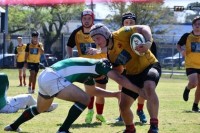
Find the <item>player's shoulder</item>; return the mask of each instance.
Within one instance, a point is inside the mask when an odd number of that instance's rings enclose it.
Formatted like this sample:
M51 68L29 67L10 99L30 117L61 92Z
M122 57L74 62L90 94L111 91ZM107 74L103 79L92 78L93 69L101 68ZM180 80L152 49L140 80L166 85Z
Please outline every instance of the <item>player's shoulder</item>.
M189 32L185 33L181 36L184 38L187 38L191 33L192 35L192 32L188 33Z
M77 28L71 33L74 34L75 34L79 32L80 31L82 31L83 27L84 26L81 26Z

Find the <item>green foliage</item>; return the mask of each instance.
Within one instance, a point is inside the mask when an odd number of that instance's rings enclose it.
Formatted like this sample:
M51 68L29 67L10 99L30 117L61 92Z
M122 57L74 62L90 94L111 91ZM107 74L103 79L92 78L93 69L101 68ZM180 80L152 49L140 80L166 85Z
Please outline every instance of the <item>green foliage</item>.
M113 21L120 26L121 26L121 21L122 15L124 12L131 11L131 12L136 14L137 18L137 24L145 24L151 26L153 29L153 26L155 26L159 24L171 24L175 22L176 22L176 20L173 15L173 12L168 8L162 6L162 3L133 3L129 4L121 3L113 3L109 4L110 9L115 11L115 15L114 16L107 19L107 22L113 22Z
M9 30L9 33L14 33L20 31L25 31L27 29L28 25L30 22L28 20L28 16L30 16L30 9L29 11L27 7L15 6L10 6L9 9L8 18L9 16L9 23L8 21L9 25L8 23L9 27L8 26Z
M189 13L191 14L187 13L186 16L186 23L192 23L192 19L193 21L194 17L199 16L200 12L200 3L198 2L194 2L187 5L187 10L190 10L194 12L193 14ZM196 10L192 10L195 9L196 8Z
M21 31L21 32L29 34L29 33L34 30L38 30L36 31L42 30L41 34L44 39L44 42L45 52L51 52L50 49L53 43L55 43L63 32L62 29L66 22L72 19L80 19L81 13L84 7L83 3L82 5L60 5L49 7L38 7L34 6L32 7L20 7L22 6L9 7L9 33L13 33Z

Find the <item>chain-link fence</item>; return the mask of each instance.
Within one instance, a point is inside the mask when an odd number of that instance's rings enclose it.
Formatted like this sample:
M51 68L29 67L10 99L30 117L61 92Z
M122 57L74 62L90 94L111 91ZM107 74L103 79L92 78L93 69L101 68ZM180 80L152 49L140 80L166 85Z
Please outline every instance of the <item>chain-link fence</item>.
M178 69L183 68L184 64L184 59L181 54L179 54L176 48L176 45L181 36L175 35L162 35L154 34L153 37L157 47L157 58L161 64L163 68L170 69ZM51 46L50 50L47 51L45 47L48 47L48 44L44 44L45 53L51 54L57 57L59 61L60 60L66 58L66 44L69 38L70 34L62 34L56 42L52 45ZM1 57L0 55L0 60L3 60L3 52L6 56L6 54L14 54L14 49L17 45L17 37L22 35L14 35L6 37L2 34L0 34L0 51ZM31 42L31 36L29 36L23 35L23 43L27 43L26 44ZM41 37L40 36L40 40L43 44L44 43L44 39ZM3 63L1 62L0 62L1 64Z

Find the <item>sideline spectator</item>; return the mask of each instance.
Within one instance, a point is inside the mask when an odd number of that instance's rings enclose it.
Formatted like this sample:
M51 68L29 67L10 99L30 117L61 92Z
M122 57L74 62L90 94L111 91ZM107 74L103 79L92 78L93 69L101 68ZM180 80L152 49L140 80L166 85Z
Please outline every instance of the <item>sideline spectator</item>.
M26 48L25 52L26 50L25 62L26 60L28 64L28 68L30 72L28 88L28 93L32 94L33 93L35 92L35 88L37 75L39 70L39 66L41 54L45 53L44 52L43 44L41 42L40 43L38 38L39 34L37 31L33 31L35 32L32 32L32 38L31 43L27 44Z
M22 39L22 37L18 37L17 39L18 43L18 46L15 47L15 51L16 57L17 66L19 73L19 79L20 83L19 86L23 86L22 85L26 86L26 71L25 58L25 54L26 44L23 44Z
M181 53L184 58L185 56L185 62L186 72L188 79L188 83L184 90L183 97L184 101L188 101L189 97L190 90L194 88L196 88L195 95L195 97L192 108L192 111L196 112L200 112L200 110L198 106L200 99L200 60L199 62L200 54L200 16L196 16L193 20L192 22L192 26L193 30L189 33L187 33L183 34L177 44L177 50Z

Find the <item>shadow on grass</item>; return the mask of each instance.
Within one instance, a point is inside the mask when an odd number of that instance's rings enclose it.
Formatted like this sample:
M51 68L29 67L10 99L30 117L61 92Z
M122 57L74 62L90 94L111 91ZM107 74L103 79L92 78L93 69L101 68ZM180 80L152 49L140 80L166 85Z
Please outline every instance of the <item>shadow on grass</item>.
M200 111L198 112L197 112L190 110L184 110L183 113L200 113Z
M112 126L110 127L119 126L125 126L123 122L117 122L113 123L106 124ZM135 126L139 126L150 125L148 124L144 124L140 122L135 122L135 124L134 122Z
M102 123L100 122L93 122L95 123L88 124L84 123L80 124L72 124L71 128L81 128L86 127L89 128L87 127L91 128L95 128L102 125ZM57 126L61 126L63 124L57 124Z

